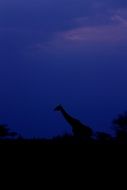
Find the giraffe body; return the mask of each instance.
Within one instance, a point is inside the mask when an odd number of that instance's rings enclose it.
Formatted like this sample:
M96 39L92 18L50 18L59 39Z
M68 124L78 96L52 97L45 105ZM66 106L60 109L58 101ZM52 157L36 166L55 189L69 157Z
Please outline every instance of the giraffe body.
M70 124L72 129L73 135L79 137L90 138L92 135L92 129L89 127L83 124L78 120L69 115L64 109L61 105L60 105L56 107L55 110L56 111L62 112L61 113L66 121Z

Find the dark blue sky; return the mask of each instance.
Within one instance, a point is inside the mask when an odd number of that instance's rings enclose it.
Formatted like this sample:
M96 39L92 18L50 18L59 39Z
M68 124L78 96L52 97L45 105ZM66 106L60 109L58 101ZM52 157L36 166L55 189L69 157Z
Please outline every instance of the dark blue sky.
M0 108L1 122L6 122L13 129L25 136L36 136L49 137L71 131L69 127L60 115L53 112L53 108L59 103L63 104L68 111L83 122L92 126L94 130L110 131L111 123L112 119L119 113L127 109L127 53L127 1L123 0L60 0L1 0L0 3L0 96Z

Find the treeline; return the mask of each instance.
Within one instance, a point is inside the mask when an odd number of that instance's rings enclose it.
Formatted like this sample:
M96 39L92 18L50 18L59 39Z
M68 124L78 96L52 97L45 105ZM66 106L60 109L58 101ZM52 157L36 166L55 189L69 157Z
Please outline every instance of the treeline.
M100 143L121 143L127 144L127 112L124 113L119 115L112 121L114 132L115 130L115 134L113 137L111 134L104 132L96 132L92 137L85 139L87 138L81 138L81 139L74 136L73 134L71 135L66 134L62 136L53 137L52 139L43 139L32 138L29 141L34 142L36 141L44 143L61 143L65 144L72 143L72 144L79 143L95 143L93 144ZM7 125L1 124L0 125L0 141L12 140L17 141L28 141L27 139L23 138L21 135L16 132L11 131L11 130Z

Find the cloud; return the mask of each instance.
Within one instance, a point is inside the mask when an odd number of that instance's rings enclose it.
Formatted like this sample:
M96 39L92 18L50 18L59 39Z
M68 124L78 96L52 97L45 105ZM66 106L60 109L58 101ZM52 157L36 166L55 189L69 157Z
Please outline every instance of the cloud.
M124 26L127 26L127 19L121 17L121 16L117 14L113 16L112 15L112 20L117 22Z
M106 0L108 1L102 0L60 0L62 1L56 0L21 0L15 1L17 0L11 0L11 2L8 0L1 0L0 5L0 14L1 18L0 25L15 27L29 28L34 29L34 28L52 33L58 31L67 30L73 28L73 24L77 24L71 22L72 20L86 17L92 20L93 19L99 15L103 14L104 15L108 14L108 12L124 8L127 8L127 4L126 1L121 0Z
M126 34L127 6L127 1L123 0L72 0L65 0L61 1L57 0L19 0L18 2L15 0L11 0L11 4L9 0L1 0L0 5L0 15L2 19L0 21L0 32L6 29L15 35L16 34L17 38L16 40L22 41L27 42L26 45L30 47L33 52L34 50L39 51L48 51L49 49L53 50L61 48L65 48L69 49L78 48L79 46L93 44L98 43L102 44L121 43L126 39L125 32ZM8 34L6 36L2 33L1 37L6 39Z
M66 41L66 40L71 42L80 42L85 43L83 42L89 43L87 42L95 43L93 42L98 43L103 42L108 43L121 42L126 40L127 42L127 35L126 37L127 31L127 26L126 28L123 26L119 27L119 26L100 26L98 27L83 27L72 30L62 33L59 35L57 37L62 39Z
M61 51L66 52L74 51L83 49L86 50L86 49L91 47L91 49L95 48L95 46L98 48L103 49L106 45L107 47L119 45L127 43L127 11L124 10L126 9L120 9L122 10L110 11L106 14L99 13L94 17L83 17L72 19L71 22L73 23L73 27L71 29L55 32L51 39L44 43L43 42L35 45L35 49L39 51L42 50L42 51L57 52L57 53Z
M126 37L127 29L127 12L126 15L124 13L124 18L120 11L118 12L114 12L114 14L112 15L100 15L94 18L94 23L91 23L91 20L88 18L87 17L81 18L76 19L75 21L79 23L79 27L67 31L62 33L62 32L57 35L59 37L57 38L62 38L65 40L78 42L93 42L91 43L98 42L106 42L104 43L120 42L127 41L127 35ZM95 24L97 23L97 19L99 24ZM100 21L99 23L99 18L101 18ZM103 20L103 23L100 22ZM88 23L89 21L89 25Z

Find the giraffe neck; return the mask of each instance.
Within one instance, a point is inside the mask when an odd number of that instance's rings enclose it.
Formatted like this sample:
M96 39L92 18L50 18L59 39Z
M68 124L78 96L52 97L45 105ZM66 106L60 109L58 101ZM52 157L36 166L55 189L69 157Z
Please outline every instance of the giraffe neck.
M62 108L61 111L62 114L65 119L68 123L72 123L71 122L73 118Z

